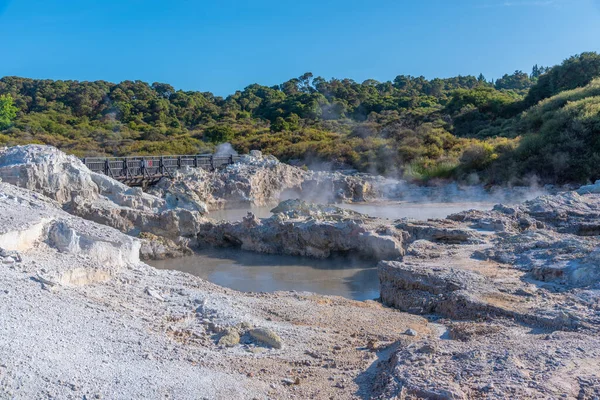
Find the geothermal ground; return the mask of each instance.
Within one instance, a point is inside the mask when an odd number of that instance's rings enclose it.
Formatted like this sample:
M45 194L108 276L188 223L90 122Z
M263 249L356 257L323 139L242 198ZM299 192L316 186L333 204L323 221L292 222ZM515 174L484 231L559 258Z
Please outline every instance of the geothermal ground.
M0 150L0 399L135 399L158 398L187 399L369 399L568 398L591 399L600 397L600 185L540 197L513 206L499 205L490 211L463 211L446 218L426 221L379 219L330 205L316 205L312 202L406 199L417 192L430 198L444 195L444 190L419 188L373 176L305 172L256 153L221 172L185 171L144 193L89 171L79 161L48 146L25 146ZM339 253L356 255L378 263L381 301L358 301L303 292L244 293L218 286L186 273L154 269L140 260L177 257L208 246L326 259ZM272 217L260 219L251 214L239 221L217 221L204 216L210 209L275 206L281 198L290 198L274 208Z

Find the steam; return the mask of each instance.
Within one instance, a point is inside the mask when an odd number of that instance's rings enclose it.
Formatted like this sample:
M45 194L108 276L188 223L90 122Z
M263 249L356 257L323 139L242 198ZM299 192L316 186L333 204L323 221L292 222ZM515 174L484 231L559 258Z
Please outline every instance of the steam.
M541 195L548 194L548 190L536 184L535 182L527 186L517 186L509 187L501 186L486 188L481 185L463 185L456 183L450 183L437 186L421 186L401 181L391 179L387 179L379 184L378 190L381 194L381 198L392 200L399 200L412 203L486 203L495 204L499 203L512 204L518 203L535 198Z
M284 190L279 196L279 200L301 199L314 204L329 204L336 203L341 207L350 208L361 213L381 218L397 219L405 217L423 220L430 218L443 218L451 214L469 209L490 210L494 205L502 203L508 205L520 203L550 193L554 188L540 185L536 177L531 177L525 184L508 186L485 186L480 183L478 175L474 174L464 183L450 183L442 181L430 181L428 185L421 185L401 179L373 174L361 173L354 170L341 170L334 164L311 160L310 165L311 169L307 171L300 188ZM217 154L230 154L233 149L226 143L217 148ZM258 210L262 218L269 217L270 208L263 210ZM242 210L226 210L221 218L228 219L228 213Z
M226 142L221 144L217 146L215 151L214 156L219 157L224 157L232 155L238 155L238 154L234 149L231 144Z
M312 177L307 179L303 185L302 191L287 191L282 193L281 198L283 200L299 198L309 202L323 204L336 203L343 208L348 208L361 213L375 217L382 218L397 219L406 217L421 220L426 220L430 218L444 218L451 214L470 209L489 210L495 205L500 203L508 205L520 203L549 193L549 188L539 186L534 179L526 186L500 186L488 188L480 184L470 185L463 185L456 183L440 184L436 186L422 186L402 180L364 174L357 174L334 172L313 172ZM333 184L332 173L337 175L342 181L344 175L355 176L365 179L366 185L373 188L375 198L367 198L365 202L344 202L343 195L349 193L335 193L343 189Z

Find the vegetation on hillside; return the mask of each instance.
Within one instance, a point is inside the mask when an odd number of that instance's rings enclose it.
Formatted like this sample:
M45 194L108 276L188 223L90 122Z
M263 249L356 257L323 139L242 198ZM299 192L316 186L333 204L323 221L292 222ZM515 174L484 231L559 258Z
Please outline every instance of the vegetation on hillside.
M324 79L308 73L273 87L254 84L223 99L210 93L176 90L168 84L125 81L120 83L37 80L14 77L0 78L0 144L47 143L78 155L176 154L212 151L216 144L228 141L241 153L256 148L285 160L310 164L324 161L348 165L363 171L395 175L417 180L444 178L495 183L516 182L534 175L548 182L586 181L600 178L600 79L600 56L595 53L582 53L552 68L534 66L530 75L520 70L489 83L483 75L428 80L422 77L400 76L389 82L370 80L360 83L347 79Z

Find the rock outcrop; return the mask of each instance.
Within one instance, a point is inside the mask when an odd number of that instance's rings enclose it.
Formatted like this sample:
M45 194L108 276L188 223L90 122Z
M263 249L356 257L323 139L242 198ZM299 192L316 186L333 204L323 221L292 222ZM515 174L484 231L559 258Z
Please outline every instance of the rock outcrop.
M382 177L365 174L346 174L339 172L312 172L307 174L302 183L299 195L303 200L319 203L363 202L387 197L384 189L386 180Z
M24 146L1 151L0 155L0 301L0 398L98 398L119 396L134 399L165 397L193 399L200 393L210 398L445 398L600 398L600 268L599 195L590 190L545 196L514 206L497 205L492 211L467 211L438 221L381 220L332 206L319 206L296 200L283 201L273 211L273 217L260 220L251 215L237 223L215 222L202 217L204 199L217 193L215 205L228 202L226 191L240 188L230 199L246 204L271 201L310 178L294 170L290 175L272 159L264 158L275 176L290 178L278 186L266 174L256 182L247 176L223 191L186 189L191 181L184 179L151 196L88 171L78 160L45 146ZM149 258L182 254L190 244L236 246L259 252L324 257L340 252L380 259L381 302L359 302L307 293L242 293L217 286L187 274L151 268L139 261L139 253ZM344 178L341 197L357 199L376 192ZM250 170L247 164L228 168ZM248 164L260 158L256 153Z
M36 271L36 278L49 287L57 284L70 285L79 285L91 282L106 280L128 266L139 263L140 241L130 236L119 233L108 227L90 223L60 210L58 203L37 193L19 189L7 183L0 182L0 248L10 251L29 252L47 252L42 271ZM50 256L58 251L72 262L62 262Z
M451 220L470 222L474 228L491 230L517 232L529 229L540 229L546 227L561 233L570 233L581 236L600 236L600 197L594 194L581 195L576 192L565 192L557 195L549 195L541 196L517 205L509 206L500 204L494 207L493 212L468 211L449 216Z
M164 199L144 193L140 188L130 188L104 175L91 172L78 158L67 155L51 146L30 145L7 148L0 152L0 179L8 183L37 192L55 201L64 210L74 215L115 228L131 235L136 236L143 232L147 232L175 240L181 237L194 236L202 219L201 213L194 207L194 203L179 202L179 207L173 207Z
M149 191L166 200L171 207L189 208L190 204L195 205L197 210L204 209L212 210L226 208L241 208L251 206L267 206L277 204L285 190L299 190L307 174L304 170L279 162L274 156L264 156L258 151L254 151L249 155L244 155L238 162L223 169L211 172L200 169L189 169L176 172L173 179L165 178Z
M450 216L450 221L429 221L427 230L417 223L398 223L397 228L405 230L410 238L419 239L412 244L401 262L381 262L379 266L382 301L405 311L423 314L435 313L454 318L511 318L528 324L556 329L600 329L600 318L589 305L590 297L600 301L600 268L598 262L600 247L600 237L589 230L582 232L581 227L600 222L600 195L569 192L551 196L545 196L511 207L499 205L490 211L469 211Z
M586 356L597 357L597 352L589 346L600 330L600 232L594 228L599 222L600 196L588 189L540 197L516 206L497 205L492 211L468 211L450 216L450 221L428 221L439 229L450 223L456 232L476 230L476 236L469 240L434 241L434 235L422 236L403 223L409 237L418 237L409 246L402 260L380 262L378 269L383 303L414 314L426 315L447 327L438 340L421 339L409 346L399 344L386 363L382 364L374 390L376 398L406 397L447 399L481 397L496 399L507 398L550 398L555 397L592 398L600 396L600 381L594 368L589 368ZM547 351L560 341L562 350Z
M345 254L350 253L380 259L396 259L404 254L402 231L376 220L351 211L332 206L321 206L311 205L299 200L287 200L271 211L275 214L270 218L259 220L251 213L240 222L222 222L206 221L198 234L198 244L217 246L234 246L253 251L274 254L286 254L322 258L326 258L333 254Z

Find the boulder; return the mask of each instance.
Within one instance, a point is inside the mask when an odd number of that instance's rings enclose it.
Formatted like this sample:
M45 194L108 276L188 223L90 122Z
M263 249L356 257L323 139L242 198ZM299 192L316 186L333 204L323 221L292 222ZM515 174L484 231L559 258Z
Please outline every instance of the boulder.
M254 152L250 155L242 156L240 160L234 164L212 172L199 169L186 169L175 172L173 179L163 178L150 192L166 200L171 207L189 208L196 211L255 206L266 206L278 204L285 190L299 190L307 174L304 170L282 163L272 156L264 156L259 152Z
M281 349L283 346L283 342L277 333L269 329L265 328L256 328L248 331L248 335L254 340L269 347L276 349Z
M218 345L220 346L229 347L233 347L240 343L240 336L237 330L235 329L227 329L219 339L218 341Z
M173 239L183 236L193 236L197 233L201 212L192 201L182 201L173 206L164 199L144 193L140 188L131 188L104 175L92 172L77 158L66 154L51 146L28 145L7 148L0 152L0 178L8 183L37 192L55 201L67 212L117 229L128 234L137 235L141 232L148 232Z
M222 222L208 221L202 225L197 239L199 244L218 246L234 246L253 251L274 254L284 254L325 258L337 253L352 253L378 259L395 259L404 255L403 240L403 233L392 226L385 225L383 221L375 220L355 212L332 206L313 205L297 200L287 200L273 210L274 214L271 218L259 220L252 214L238 222Z

